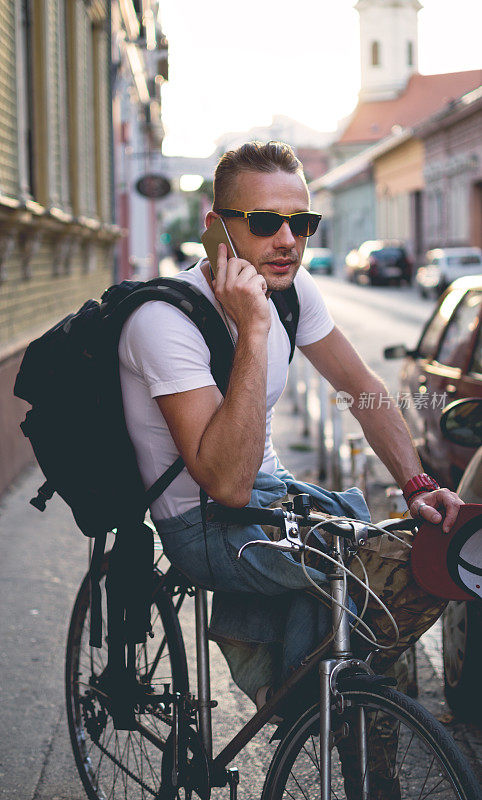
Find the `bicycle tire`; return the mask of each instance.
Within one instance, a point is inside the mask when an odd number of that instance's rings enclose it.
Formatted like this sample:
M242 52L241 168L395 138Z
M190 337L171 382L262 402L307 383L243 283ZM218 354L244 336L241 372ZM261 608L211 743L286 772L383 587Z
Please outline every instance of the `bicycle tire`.
M90 591L88 575L79 589L72 613L67 642L65 675L67 712L69 732L77 768L89 800L121 800L139 800L158 795L161 782L162 751L145 736L150 733L166 740L171 727L172 715L161 712L158 704L149 704L149 694L146 688L145 700L137 706L135 715L137 723L144 726L142 731L115 730L109 711L108 696L95 688L95 681L107 664L106 625L106 614L103 608L103 645L101 649L89 648ZM163 683L170 683L172 691L187 692L189 687L186 652L177 614L168 591L163 588L163 574L155 568L151 614L154 639L148 638L146 644L137 645L136 676L139 683L161 692ZM101 581L105 580L108 563L107 553L102 564ZM164 649L160 653L159 648L165 639ZM150 677L147 673L149 669L156 670ZM160 656L156 665L154 652Z
M346 679L343 684L342 694L347 708L342 714L332 709L332 725L340 736L343 722L353 723L354 712L363 707L367 721L368 777L370 784L369 800L412 800L426 798L433 800L481 800L481 789L467 761L448 732L416 701L390 688ZM267 774L261 800L275 800L320 797L319 758L317 751L319 747L319 707L315 705L306 711L294 724L280 743L274 755ZM331 798L360 799L360 777L354 774L352 766L356 761L355 743L351 737L335 739L332 751L332 769ZM344 752L345 762L340 755Z

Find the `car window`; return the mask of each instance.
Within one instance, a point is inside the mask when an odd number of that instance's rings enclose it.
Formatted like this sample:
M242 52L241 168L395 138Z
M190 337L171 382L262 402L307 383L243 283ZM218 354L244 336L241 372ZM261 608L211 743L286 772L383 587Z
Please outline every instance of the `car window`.
M432 358L435 354L442 334L457 305L460 301L464 294L464 290L458 289L454 289L448 293L437 310L432 318L427 325L423 333L417 348L417 355L422 358Z
M391 257L398 257L404 253L403 249L399 248L392 247L380 248L382 249L372 251L374 254L382 256Z
M479 319L479 312L482 301L482 291L468 291L457 307L446 329L436 358L438 362L445 365L458 367L462 366L467 356L467 350L470 344Z
M480 256L476 254L470 255L447 256L447 264L451 266L464 266L468 265L481 264L481 260Z
M470 373L475 374L482 376L482 323L479 322L479 330L476 344L474 350L469 370Z

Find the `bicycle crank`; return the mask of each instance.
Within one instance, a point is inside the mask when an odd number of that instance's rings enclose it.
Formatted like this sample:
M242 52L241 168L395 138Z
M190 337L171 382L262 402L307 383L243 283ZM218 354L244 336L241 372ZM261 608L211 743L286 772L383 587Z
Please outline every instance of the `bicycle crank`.
M193 791L200 800L209 800L211 792L208 760L199 735L193 728L187 728L187 745L182 746L182 736L177 744L179 759L177 774L178 786L173 785L174 748L175 744L173 732L170 733L166 741L166 746L162 760L161 775L162 781L161 788L157 796L157 800L174 800L180 787L184 788L186 798L191 798Z

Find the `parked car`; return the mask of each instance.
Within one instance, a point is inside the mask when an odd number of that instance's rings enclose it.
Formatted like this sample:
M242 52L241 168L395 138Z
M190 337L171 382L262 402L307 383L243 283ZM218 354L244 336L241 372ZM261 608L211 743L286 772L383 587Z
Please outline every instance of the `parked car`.
M401 370L400 387L400 405L413 437L425 470L436 477L440 483L453 489L458 483L474 451L443 437L439 425L442 409L452 400L469 397L482 397L482 275L456 280L443 294L423 330L419 341L414 350L409 350L403 345L387 348L384 353L386 358L406 357Z
M328 275L333 274L333 258L332 251L327 248L311 248L307 247L305 250L302 263L311 273L323 272Z
M345 260L345 269L348 280L373 285L393 282L400 285L402 281L410 282L412 277L413 262L402 243L397 241L377 241L365 241L360 247L349 252Z
M440 295L450 283L460 277L482 273L482 250L477 247L461 247L457 248L439 248L431 250L426 253L425 264L416 271L415 283L421 295L425 297Z
M445 695L452 710L463 717L480 721L482 714L482 696L479 677L482 660L482 600L477 599L469 602L450 602L444 612L442 620L443 638L443 656ZM463 399L450 404L443 411L441 421L441 429L444 436L460 446L478 447L466 468L457 489L458 494L464 502L482 504L482 399Z

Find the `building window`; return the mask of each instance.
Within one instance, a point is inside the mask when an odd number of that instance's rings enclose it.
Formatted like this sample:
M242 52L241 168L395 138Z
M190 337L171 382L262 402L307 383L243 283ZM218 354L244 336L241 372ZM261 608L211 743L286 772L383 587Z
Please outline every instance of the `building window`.
M371 43L371 62L372 66L380 66L380 44L377 40Z
M470 215L469 200L470 190L463 175L461 176L453 176L448 183L446 201L447 199L447 223L448 243L455 245L459 244L463 245L470 240Z
M23 199L31 198L36 196L34 160L34 124L33 113L34 99L32 79L33 71L32 59L33 55L32 14L30 0L20 0L17 7L19 16L18 33L17 77L19 152L20 182L20 193Z
M407 42L407 65L410 67L414 66L414 50L413 43L414 42L411 41Z
M49 170L49 196L52 203L67 212L71 211L69 176L69 155L68 118L69 111L67 87L68 83L67 70L67 44L66 40L68 31L65 16L65 0L49 0L47 13L48 27L47 87L48 106L49 112L48 157L50 161Z
M436 189L428 195L429 203L429 234L432 245L440 247L440 246L444 246L446 238L444 234L443 218L444 216L444 199L442 191L440 189Z

